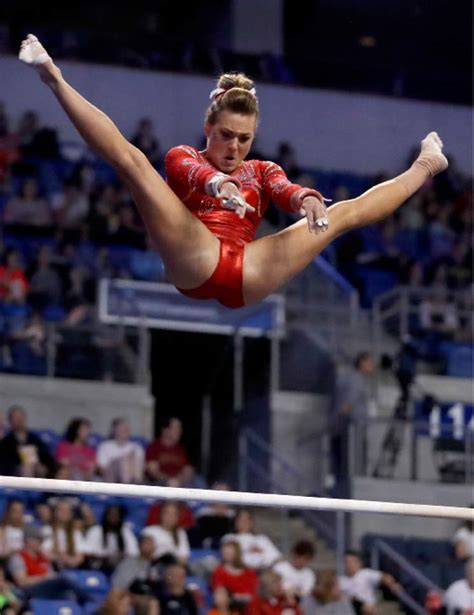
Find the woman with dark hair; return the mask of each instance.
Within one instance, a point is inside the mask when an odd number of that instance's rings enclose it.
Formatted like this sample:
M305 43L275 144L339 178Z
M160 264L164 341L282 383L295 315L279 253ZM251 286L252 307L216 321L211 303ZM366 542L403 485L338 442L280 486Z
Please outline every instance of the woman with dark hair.
M85 547L83 538L80 530L74 518L74 513L72 505L70 501L66 499L60 499L53 508L52 519L51 525L43 527L43 533L44 541L42 547L43 552L47 555L49 560L59 569L68 568L77 568L83 563Z
M242 553L240 545L237 541L226 541L221 546L221 563L213 572L210 583L213 590L223 586L233 595L234 599L240 603L245 604L249 602L256 594L258 579L255 570L245 567L242 561Z
M234 541L240 544L243 562L246 566L257 570L261 570L270 567L283 557L269 537L263 534L258 534L255 530L253 516L249 510L241 508L237 513L234 520L234 532L226 535L222 538L222 542Z
M125 521L125 513L123 507L116 505L110 505L104 510L101 525L96 525L89 529L86 535L86 544L85 549L91 564L95 567L99 567L106 571L110 571L115 567L119 560L125 556L138 556L139 552L138 543L134 534Z
M126 140L109 118L86 100L65 81L60 70L35 36L30 34L21 44L20 60L38 69L41 79L51 90L64 110L89 146L112 166L130 191L152 239L164 262L168 278L186 296L201 299L216 299L226 306L236 308L255 303L277 290L303 269L337 237L350 230L382 220L392 214L431 177L448 167L439 136L433 132L423 140L419 157L407 171L396 178L376 186L356 199L337 203L327 210L320 192L290 183L281 167L271 162L254 160L246 161L256 134L259 111L259 104L252 80L241 74L223 74L211 94L204 129L208 146L201 152L189 146L174 147L166 156L167 185L140 150ZM285 211L299 213L307 217L279 233L255 240L256 230L271 200Z
M35 226L45 226L50 225L52 221L51 212L47 203L40 195L38 182L35 178L31 177L24 180L19 195L13 197L6 203L4 213L4 224Z
M14 552L22 549L24 541L23 538L23 532L25 524L24 515L25 517L25 505L21 500L11 499L7 503L3 516L0 522L0 559L8 557Z
M81 418L74 418L69 423L66 429L63 440L58 445L55 456L57 461L65 472L67 478L75 480L89 480L93 478L96 467L96 451L87 444L91 429L91 424L87 419Z
M143 530L142 534L152 537L155 543L155 558L164 558L170 562L178 562L186 565L189 558L190 552L190 548L188 538L186 533L183 529L179 527L179 517L180 511L179 506L176 502L168 501L161 506L159 520L158 524L148 526Z

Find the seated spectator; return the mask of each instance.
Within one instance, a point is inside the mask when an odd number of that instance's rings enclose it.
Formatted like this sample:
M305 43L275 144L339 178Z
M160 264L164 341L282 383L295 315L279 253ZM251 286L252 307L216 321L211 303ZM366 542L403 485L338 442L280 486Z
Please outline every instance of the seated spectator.
M24 519L25 511L24 503L20 500L13 499L8 501L3 517L0 524L0 559L10 556L13 553L23 548L23 532L25 525Z
M80 567L84 560L85 544L82 535L75 522L73 515L73 508L70 501L66 499L60 499L53 508L51 525L42 527L43 538L42 551L55 566L59 570L66 568L75 568Z
M154 482L171 486L192 487L200 488L205 486L199 476L197 476L195 470L189 463L187 452L180 442L182 434L182 422L176 416L168 419L162 428L160 436L147 446L146 453L146 469L148 477Z
M223 586L218 586L213 592L213 606L209 611L208 609L207 615L238 615L239 611L235 609L231 609L232 600L232 596L230 592Z
M194 520L193 511L189 505L180 501L178 504L179 508L179 514L178 527L188 530L192 530L194 527ZM162 506L166 504L165 502L157 502L150 507L145 525L147 526L159 524Z
M0 613L3 615L14 615L23 610L23 606L20 600L16 594L14 586L7 580L7 572L2 562L0 565Z
M3 263L0 267L0 300L10 302L23 303L25 299L28 288L28 284L26 278L21 262L19 253L15 250L11 250L4 255Z
M245 509L240 509L236 515L234 522L234 533L223 536L222 543L231 540L239 543L242 551L242 559L245 566L258 570L270 567L274 564L281 558L281 554L271 540L266 535L254 533L254 522L251 513Z
M63 440L59 443L55 454L56 460L61 467L67 469L67 478L74 480L91 480L94 476L96 465L96 453L94 449L87 444L91 428L90 422L86 419L81 418L77 418L70 421L67 427Z
M147 600L146 604L146 608L134 609L132 594L126 590L116 588L112 588L108 594L105 600L98 610L94 611L94 615L134 615L139 613L141 615L159 615L158 605L156 600Z
M457 530L453 537L453 541L456 558L462 560L474 558L474 521L466 520L462 527Z
M125 557L122 561L120 561L112 575L111 582L113 587L124 589L128 589L133 593L141 595L148 593L155 593L156 587L161 577L161 569L160 565L156 565L154 556L155 550L155 544L152 537L142 534L139 539L139 551L137 555Z
M448 300L446 291L442 288L438 288L432 292L431 298L422 302L420 306L420 322L421 326L424 331L436 334L440 337L449 339L455 331L458 325L458 317L455 304Z
M41 314L34 312L26 321L23 325L13 331L9 337L10 345L13 355L19 356L22 349L21 356L24 356L24 352L34 357L42 359L46 357L46 326Z
M30 290L29 303L37 309L41 309L51 304L56 305L61 304L63 296L63 289L61 279L57 271L51 264L51 250L48 245L44 245L39 249L35 265L29 277L29 286Z
M186 588L186 570L185 565L178 563L168 565L164 574L164 582L161 590L158 595L160 610L160 615L198 615L198 610L195 599L191 591Z
M375 590L378 586L382 584L395 593L397 592L399 587L392 575L386 574L379 571L363 567L362 558L360 554L354 551L347 551L344 558L344 568L345 574L339 578L341 590L351 599L356 609L362 609L363 615L372 615L376 613L376 605L377 601Z
M41 501L36 504L35 509L35 517L37 521L37 525L42 528L49 527L52 525L53 519L53 515L51 506L49 505L47 501Z
M144 460L144 451L140 445L130 440L130 428L128 422L123 419L115 419L112 423L111 433L110 438L99 445L97 452L97 462L101 473L105 480L109 482L138 483L143 482Z
M337 574L335 570L325 570L318 574L318 578L317 583L311 594L304 597L300 604L303 615L355 615L354 609L350 601L344 597L340 589Z
M190 550L188 539L185 531L179 527L179 504L169 501L163 504L160 510L159 524L146 527L143 531L143 535L150 536L153 538L155 546L154 557L165 562L170 561L186 564L189 558Z
M82 604L91 600L89 595L71 581L54 572L48 557L42 553L42 532L39 527L32 525L24 527L24 548L11 556L8 561L8 570L15 584L27 598L36 598L52 600L68 599L72 596Z
M466 563L465 570L465 578L454 582L449 586L444 595L444 603L447 608L468 615L472 614L474 607L474 560L472 559Z
M296 600L290 596L286 595L283 590L280 576L272 570L266 570L261 574L258 586L257 595L247 606L243 615L301 615L301 611Z
M24 182L18 195L11 198L5 205L3 220L6 225L48 226L52 223L52 218L50 210L46 200L40 197L38 183L34 178L28 178Z
M233 595L233 599L239 603L245 605L256 596L258 578L255 570L245 567L242 561L242 555L240 544L235 541L227 541L222 544L221 549L221 564L215 568L212 575L210 584L213 590L223 587Z
M87 196L76 182L70 181L64 184L63 192L57 196L53 204L53 209L56 222L59 227L67 229L79 228L84 222L89 212L89 200Z
M131 143L143 152L153 166L157 167L160 163L161 157L161 149L159 141L155 134L152 120L149 118L142 118L139 122L135 133L131 139Z
M122 558L126 556L131 557L136 557L139 552L137 540L134 534L125 521L125 513L122 507L115 505L110 505L104 510L101 525L96 525L89 529L86 535L84 549L88 556L89 564L107 571L111 571Z
M273 566L273 570L279 574L282 580L282 585L285 592L289 592L293 595L299 598L310 595L315 585L316 577L310 566L314 559L315 553L315 548L311 542L303 540L296 543L293 547L291 551L289 560L285 560L278 562Z
M97 521L94 512L89 504L85 502L81 502L78 508L78 526L84 538L86 535L89 529L96 525Z
M2 441L0 449L0 473L8 475L30 476L37 477L53 476L56 466L54 459L46 446L40 438L28 429L26 412L21 406L15 405L8 410L8 418L11 431Z
M195 542L196 546L207 548L217 548L223 536L231 532L235 515L235 511L226 504L214 503L209 504L209 505L199 508L195 515L196 520L196 524L191 533ZM212 485L210 489L223 490L229 490L228 484L218 482Z

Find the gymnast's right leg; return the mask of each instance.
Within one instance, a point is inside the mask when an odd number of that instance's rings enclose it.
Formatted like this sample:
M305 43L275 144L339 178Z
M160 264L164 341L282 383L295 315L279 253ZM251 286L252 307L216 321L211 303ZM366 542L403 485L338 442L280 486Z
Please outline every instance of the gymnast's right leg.
M218 263L220 251L219 241L184 205L148 161L144 154L125 139L110 118L84 98L66 82L61 73L37 38L30 34L21 44L20 59L38 70L41 78L52 91L70 119L87 144L113 167L132 194L148 232L163 259L170 281L178 287L186 289L198 287L210 278Z

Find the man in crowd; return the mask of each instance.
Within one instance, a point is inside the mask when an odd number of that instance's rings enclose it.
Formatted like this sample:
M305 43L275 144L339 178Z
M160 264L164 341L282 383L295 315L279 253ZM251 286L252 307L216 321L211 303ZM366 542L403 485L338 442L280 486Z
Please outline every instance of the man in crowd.
M280 575L282 582L283 590L290 593L298 598L308 596L313 590L316 580L315 574L310 567L315 555L315 549L312 543L305 540L296 543L292 548L289 559L280 561L273 566L273 570Z
M8 419L10 431L1 441L0 452L0 472L6 475L13 475L40 477L53 476L56 466L55 462L47 447L40 438L28 429L26 412L20 405L13 405L8 412Z
M470 559L466 564L465 569L465 578L454 582L447 589L444 596L444 603L447 609L463 613L471 613L474 608L474 559Z

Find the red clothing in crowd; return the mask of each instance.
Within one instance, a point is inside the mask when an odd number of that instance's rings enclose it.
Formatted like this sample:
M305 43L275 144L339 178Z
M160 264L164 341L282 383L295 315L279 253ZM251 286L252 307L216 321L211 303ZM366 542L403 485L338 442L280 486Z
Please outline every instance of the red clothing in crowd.
M28 284L25 275L21 269L9 269L4 266L0 266L0 299L3 299L9 296L11 292L11 287L17 284L21 287L24 292L28 288Z
M247 606L244 612L244 615L282 615L283 611L287 615L303 615L297 603L291 604L284 597L278 598L264 599L256 596Z
M160 472L167 478L173 478L178 476L186 465L189 463L187 453L183 446L178 443L171 446L167 446L162 442L161 438L157 438L146 448L146 461L158 461L160 468Z
M43 576L51 571L50 565L48 560L43 554L39 553L35 555L30 554L27 550L23 550L18 553L23 560L25 565L26 571L27 576Z
M244 568L237 574L229 572L224 565L219 565L214 571L211 578L211 586L214 591L218 587L224 587L233 594L248 594L252 596L256 595L258 579L256 572L252 569Z
M303 197L310 194L322 196L316 191L304 188L289 181L283 169L273 162L254 160L244 161L229 175L223 174L207 159L203 153L189 146L182 145L173 148L166 154L165 163L168 184L190 211L200 219L216 237L236 242L242 245L254 239L256 230L271 201L284 210L290 212L298 212ZM217 174L231 178L238 184L247 203L255 208L256 212L247 212L243 219L239 218L234 211L223 208L221 201L209 193L209 182Z
M194 520L193 513L191 508L185 505L180 507L178 526L184 529L188 529L194 526ZM146 526L153 525L158 525L160 517L161 504L154 504L149 510L148 516L146 522Z

